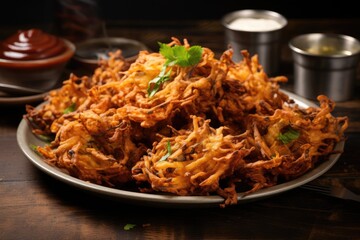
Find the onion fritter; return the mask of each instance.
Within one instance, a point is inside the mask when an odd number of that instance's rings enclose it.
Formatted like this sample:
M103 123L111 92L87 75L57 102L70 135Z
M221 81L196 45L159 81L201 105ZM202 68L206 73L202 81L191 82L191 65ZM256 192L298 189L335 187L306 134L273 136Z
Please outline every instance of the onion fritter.
M232 61L232 49L226 50L218 60L210 49L202 47L201 60L194 66L173 65L167 81L162 82L157 92L150 97L148 91L150 82L159 75L166 61L165 57L159 52L140 51L137 60L132 63L126 62L119 51L110 54L108 60L103 60L92 76L79 77L71 74L60 89L51 91L44 103L37 107L27 106L25 117L34 134L52 137L50 145L35 147L47 162L68 171L70 175L91 182L112 187L121 188L128 184L136 186L140 192L160 192L177 195L218 195L224 198L222 207L237 203L239 192L251 193L298 177L312 169L320 162L326 161L338 142L345 140L344 134L348 126L348 117L336 117L332 115L335 103L325 96L319 95L320 106L301 109L290 97L280 90L280 83L287 82L286 76L268 77L259 63L257 54L251 57L246 50L242 51L244 59L237 63ZM191 47L186 38L182 43L175 37L167 46L184 46L187 50Z

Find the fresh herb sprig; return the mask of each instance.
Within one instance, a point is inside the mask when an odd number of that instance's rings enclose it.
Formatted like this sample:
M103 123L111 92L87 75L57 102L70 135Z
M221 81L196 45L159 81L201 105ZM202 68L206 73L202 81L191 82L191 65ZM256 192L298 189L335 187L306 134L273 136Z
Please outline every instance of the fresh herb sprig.
M160 163L160 161L164 161L168 159L167 158L172 154L171 144L170 141L167 141L167 146L166 144L167 152L159 161Z
M287 144L294 140L295 140L300 137L300 132L290 127L283 133L279 134L277 138L284 144Z
M166 60L158 76L151 80L148 85L148 89L147 89L149 97L152 97L159 89L162 84L167 81L170 80L170 76L173 65L177 65L181 67L186 67L193 66L199 63L201 59L202 55L202 47L197 45L191 46L188 50L183 46L176 45L171 47L166 44L158 42L160 48L159 53L163 55L166 59ZM167 70L169 66L171 68L168 70Z
M66 114L73 112L76 110L76 103L72 103L72 104L65 109L64 109L63 113Z
M136 227L136 224L131 224L129 223L124 226L124 230L130 230Z

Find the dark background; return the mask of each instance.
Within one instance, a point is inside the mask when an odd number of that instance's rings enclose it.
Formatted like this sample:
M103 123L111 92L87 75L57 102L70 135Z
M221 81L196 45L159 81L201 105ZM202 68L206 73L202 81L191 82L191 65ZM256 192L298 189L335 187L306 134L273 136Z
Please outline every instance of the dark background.
M153 38L150 48L157 48L156 40L162 39L175 33L187 35L179 29L175 29L179 21L184 21L182 25L186 25L187 20L220 20L227 13L243 9L258 9L276 11L292 22L295 27L298 19L315 19L323 23L336 24L336 19L347 19L350 25L340 29L339 33L347 34L349 32L355 33L354 37L360 37L360 29L356 30L360 24L360 11L351 0L329 1L305 0L211 0L204 1L192 0L179 0L175 1L165 0L3 0L0 6L0 28L0 41L14 34L14 29L22 29L39 28L49 33L67 38L75 43L98 36L118 36L121 30L121 37L133 38L144 42L141 35L134 35L132 29L142 28L146 31L161 25L163 30L157 29L158 33ZM292 36L290 31L283 41L288 41ZM307 29L297 29L297 32L307 32ZM313 31L328 31L325 29L317 29ZM207 44L216 40L207 39ZM211 31L220 31L223 29L211 29ZM110 29L116 29L116 35ZM158 20L162 24L157 24ZM148 35L147 39L151 39Z
M17 25L26 24L51 23L56 21L57 15L62 6L68 6L72 4L74 6L87 5L90 10L88 14L96 14L106 21L112 21L128 19L144 20L149 19L168 19L173 20L196 19L219 19L228 12L243 9L263 9L276 11L290 19L295 18L360 18L359 9L355 7L353 1L347 0L338 1L294 0L281 1L261 0L218 0L210 1L182 0L178 1L162 0L131 0L129 1L119 0L36 0L32 1L28 0L4 0L1 4L0 25L7 25L13 24Z

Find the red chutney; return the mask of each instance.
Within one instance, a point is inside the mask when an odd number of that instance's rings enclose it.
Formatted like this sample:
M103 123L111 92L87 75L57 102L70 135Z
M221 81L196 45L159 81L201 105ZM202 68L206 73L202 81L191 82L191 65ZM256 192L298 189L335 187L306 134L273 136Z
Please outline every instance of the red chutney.
M24 31L20 30L15 34L6 39L0 43L0 58L10 60L37 60L44 59L56 56L66 51L66 47L63 40L53 35L44 32L38 29L30 29Z

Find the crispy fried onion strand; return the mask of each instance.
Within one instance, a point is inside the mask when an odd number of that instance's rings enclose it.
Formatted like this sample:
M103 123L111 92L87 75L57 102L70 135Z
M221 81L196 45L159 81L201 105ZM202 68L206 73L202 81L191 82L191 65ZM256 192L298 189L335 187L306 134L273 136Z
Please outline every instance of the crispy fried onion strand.
M157 76L166 60L160 53L141 51L136 61L130 64L123 59L120 51L109 54L109 60L103 60L91 76L79 77L73 74L63 84L61 88L51 91L42 105L35 107L28 105L24 116L36 136L53 137L48 145L35 147L46 162L65 170L71 175L83 180L106 186L120 188L130 185L142 192L160 192L177 195L218 195L224 198L222 207L237 203L241 192L248 194L299 177L316 166L319 162L326 161L337 143L345 139L344 133L348 126L348 117L334 117L332 113L335 103L325 96L319 95L320 106L302 109L288 96L280 90L280 83L288 81L284 76L268 77L259 63L257 55L251 57L247 51L242 51L244 59L237 63L232 61L232 49L227 49L218 60L210 49L204 47L201 61L194 67L173 66L169 81L164 82L154 96L149 97L147 91L149 82ZM186 39L182 42L173 37L168 46L181 45L191 47ZM296 137L285 142L279 137L289 131L295 132Z

